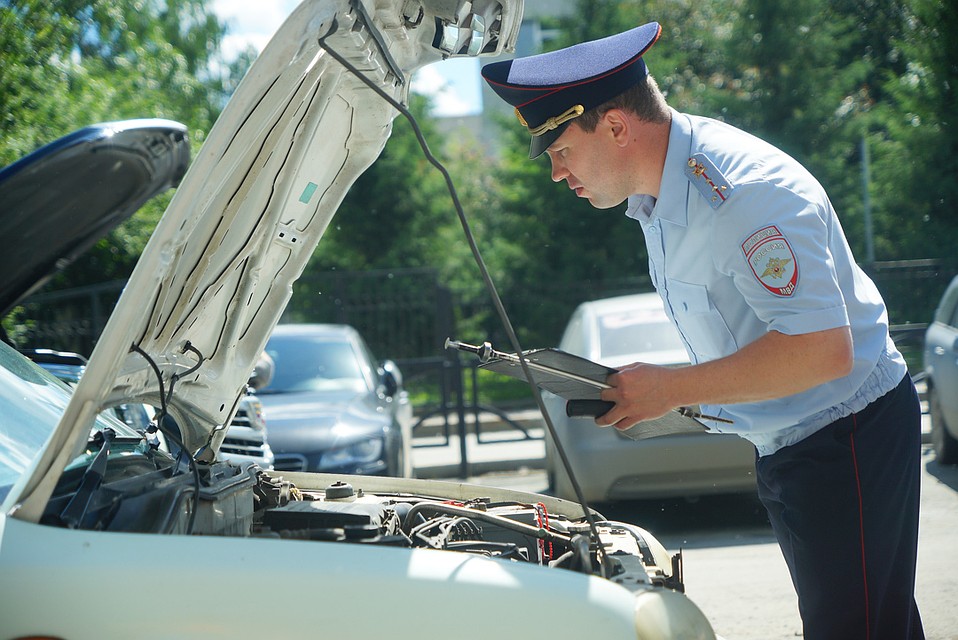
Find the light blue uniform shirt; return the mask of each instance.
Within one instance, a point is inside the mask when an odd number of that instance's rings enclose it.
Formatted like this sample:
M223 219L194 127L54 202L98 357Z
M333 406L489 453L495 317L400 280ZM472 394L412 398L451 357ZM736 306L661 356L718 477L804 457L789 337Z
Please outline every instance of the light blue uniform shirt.
M669 146L658 200L648 195L632 195L626 215L641 223L649 255L650 275L682 337L693 365L730 355L772 330L791 336L850 325L854 344L854 368L848 376L778 400L702 407L704 413L734 420L734 424L710 423L711 430L737 434L751 441L763 456L805 438L836 419L858 411L897 386L908 369L888 334L887 310L874 284L857 266L831 203L818 181L793 158L765 142L719 121L673 112ZM795 365L783 358L777 364L777 376L791 376Z

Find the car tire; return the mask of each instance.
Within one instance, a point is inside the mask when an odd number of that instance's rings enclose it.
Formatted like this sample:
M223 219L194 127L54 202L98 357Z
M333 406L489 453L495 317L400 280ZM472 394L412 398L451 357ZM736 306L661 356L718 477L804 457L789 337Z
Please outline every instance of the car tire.
M938 391L933 387L929 387L928 394L929 411L931 424L931 441L936 455L936 459L940 464L947 465L958 464L958 440L950 433L942 411Z

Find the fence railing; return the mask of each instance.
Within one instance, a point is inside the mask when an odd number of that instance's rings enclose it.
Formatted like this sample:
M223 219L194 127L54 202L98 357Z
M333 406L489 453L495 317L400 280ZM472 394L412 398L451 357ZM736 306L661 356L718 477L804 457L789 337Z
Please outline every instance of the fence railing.
M429 400L418 411L420 428L428 418L441 418L446 439L455 430L463 443L467 424L473 424L481 443L479 414L492 412L508 424L508 415L494 404L480 402L480 382L474 367L462 366L457 354L442 351L445 338L504 342L490 304L477 300L467 303L455 299L435 268L332 273L301 278L283 317L284 322L337 322L353 325L363 334L375 353L395 360L413 386L424 390ZM75 289L43 292L27 299L3 322L15 343L22 347L49 348L89 355L126 282L112 281ZM896 339L906 352L914 376L924 329L932 317L938 301L953 274L944 271L938 259L875 263L865 268L885 298ZM556 345L567 318L577 304L585 300L650 290L647 277L639 276L610 282L554 284L502 300L515 318L546 317L531 333L536 342L522 345L526 348ZM531 437L514 422L519 438ZM457 335L456 327L468 327L469 335ZM468 465L464 445L461 464Z

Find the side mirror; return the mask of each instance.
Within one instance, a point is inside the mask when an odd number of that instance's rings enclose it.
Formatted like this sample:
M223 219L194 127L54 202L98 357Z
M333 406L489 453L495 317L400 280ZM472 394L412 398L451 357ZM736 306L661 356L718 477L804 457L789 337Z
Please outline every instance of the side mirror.
M386 360L380 364L380 382L382 386L384 395L388 397L394 397L402 386L403 382L401 372L396 364L391 360Z
M248 381L248 385L257 391L269 385L272 379L275 365L273 359L267 352L263 351L255 364Z

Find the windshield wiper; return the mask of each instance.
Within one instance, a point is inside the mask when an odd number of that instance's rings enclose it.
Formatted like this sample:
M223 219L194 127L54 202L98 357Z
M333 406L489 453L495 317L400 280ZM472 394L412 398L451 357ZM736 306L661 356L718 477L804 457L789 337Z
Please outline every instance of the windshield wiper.
M105 428L94 435L94 443L100 443L100 449L92 462L82 476L79 487L59 516L62 523L69 528L74 529L78 527L86 514L92 499L102 484L104 479L111 445L116 437L116 432L111 428Z

